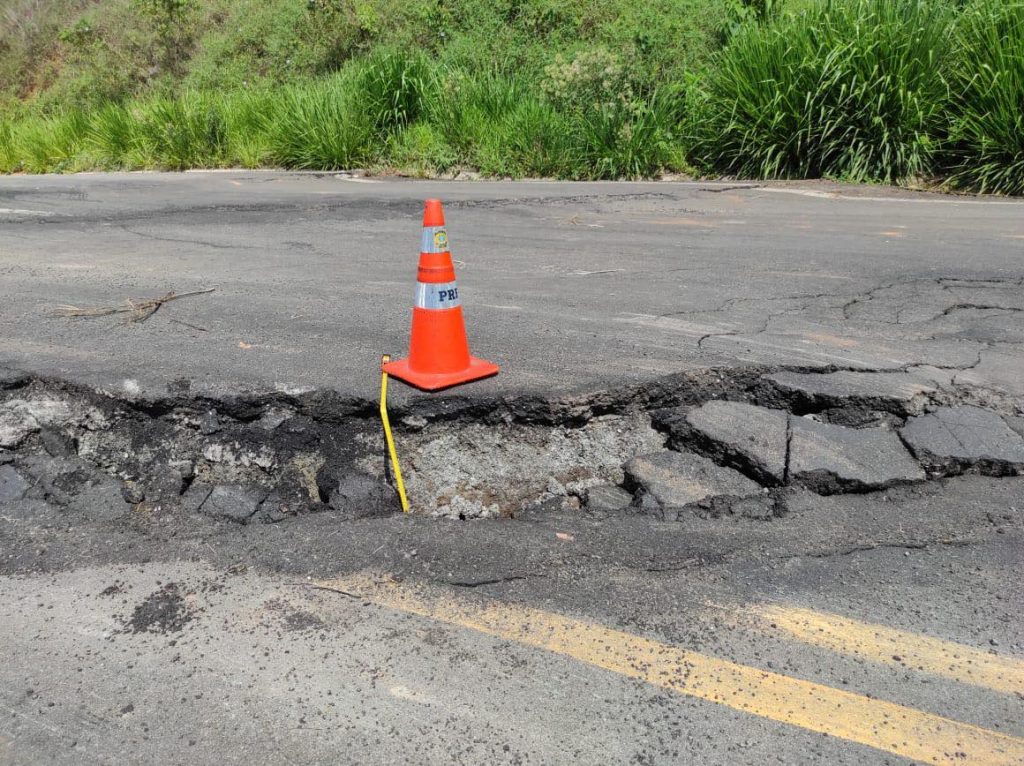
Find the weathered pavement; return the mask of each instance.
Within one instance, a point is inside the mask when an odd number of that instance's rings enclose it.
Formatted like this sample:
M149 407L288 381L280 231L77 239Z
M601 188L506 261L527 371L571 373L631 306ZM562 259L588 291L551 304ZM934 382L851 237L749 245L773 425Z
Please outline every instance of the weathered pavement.
M1024 763L1024 637L1017 572L1024 561L1024 204L831 186L379 182L315 174L220 173L0 179L0 505L0 763L391 763L403 759L419 763ZM500 377L447 395L411 397L395 386L395 419L414 504L429 516L507 518L470 523L393 516L374 404L379 354L404 348L422 198L444 197L474 351L503 363ZM53 317L54 305L97 306L215 286L217 291L167 304L144 323Z
M962 378L1021 393L1015 350L1024 322L1020 260L1024 245L1024 203L896 194L870 189L810 197L751 185L363 182L326 175L217 173L173 175L151 174L5 178L0 185L0 269L4 328L0 359L30 371L60 375L135 394L167 395L168 385L186 381L194 392L329 387L347 396L374 397L379 354L405 351L423 198L443 196L473 348L502 361L504 375L464 391L468 395L597 389L695 368L757 364L886 368L930 364ZM72 321L47 315L57 305L98 306L210 287L218 292L168 305L145 324L119 328L114 321Z

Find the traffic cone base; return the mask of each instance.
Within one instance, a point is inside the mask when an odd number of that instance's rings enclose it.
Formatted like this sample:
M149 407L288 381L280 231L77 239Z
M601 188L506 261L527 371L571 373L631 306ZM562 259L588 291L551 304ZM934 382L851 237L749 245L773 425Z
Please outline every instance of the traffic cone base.
M384 371L396 378L424 391L435 391L447 388L496 375L499 371L498 365L474 357L470 357L468 366L458 371L446 373L433 373L416 371L410 368L408 358L388 363L383 366Z

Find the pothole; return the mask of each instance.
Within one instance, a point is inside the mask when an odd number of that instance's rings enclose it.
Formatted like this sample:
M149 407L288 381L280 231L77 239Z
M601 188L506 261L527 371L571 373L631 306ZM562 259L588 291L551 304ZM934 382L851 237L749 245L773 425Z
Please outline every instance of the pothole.
M551 511L638 514L673 520L685 513L767 519L784 512L790 486L823 494L877 491L971 471L1000 477L1024 472L1024 436L1019 405L1004 403L1000 411L973 406L972 393L909 373L748 369L699 370L616 391L550 401L531 396L484 402L443 396L419 399L392 416L408 491L415 513L460 519L520 516ZM140 525L280 523L307 512L330 512L341 520L392 513L398 509L375 402L342 398L329 392L241 397L220 401L183 398L142 402L120 399L53 381L0 376L0 503L21 502L18 513L50 513L54 522L78 515L92 520Z
M456 518L508 516L516 514L532 504L552 498L564 498L568 507L576 506L589 488L599 485L622 485L624 477L623 465L635 455L662 449L667 437L652 428L648 413L625 414L596 416L581 427L517 425L513 424L493 426L471 423L454 428L451 423L436 424L403 439L403 457L408 467L405 476L411 504L433 515Z

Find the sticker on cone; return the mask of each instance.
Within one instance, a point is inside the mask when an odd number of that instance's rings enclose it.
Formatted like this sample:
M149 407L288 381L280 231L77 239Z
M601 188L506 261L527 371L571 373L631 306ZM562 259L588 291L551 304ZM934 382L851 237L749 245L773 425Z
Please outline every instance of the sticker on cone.
M409 356L405 359L387 363L382 368L390 375L423 390L433 391L492 376L499 372L498 365L470 356L454 268L450 252L441 200L426 200L424 213L416 292L413 313Z

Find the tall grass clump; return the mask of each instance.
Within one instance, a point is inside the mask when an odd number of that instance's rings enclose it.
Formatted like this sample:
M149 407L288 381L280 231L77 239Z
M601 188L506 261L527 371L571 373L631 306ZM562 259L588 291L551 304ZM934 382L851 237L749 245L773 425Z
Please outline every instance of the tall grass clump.
M129 109L119 104L108 104L92 114L86 133L85 140L89 154L100 167L109 168L129 168L143 164L142 150L140 138L139 124Z
M271 153L268 129L280 98L280 91L269 88L232 92L224 95L220 111L226 131L226 164L247 168L256 168L264 166L271 162Z
M10 122L6 120L0 120L0 173L11 173L16 169L18 162L16 153L13 142L13 128Z
M85 115L76 110L56 114L47 117L37 116L24 119L10 127L6 143L8 148L1 151L9 157L9 171L25 171L34 173L51 172L63 172L79 169L83 158L84 141L89 123Z
M950 133L950 162L953 184L985 192L1024 194L1024 0L976 0L965 8L957 26L955 66L953 78L953 122Z
M490 173L507 174L502 159L493 155L496 125L532 96L528 83L514 76L504 73L499 66L472 72L453 68L443 73L437 96L428 106L426 119L461 161L475 167L485 164L490 166Z
M430 102L436 95L437 85L434 65L420 52L383 49L374 52L357 64L354 76L354 85L357 97L376 129L383 134L403 127L415 121L424 114Z
M264 124L268 145L268 154L272 162L286 167L321 170L341 169L361 166L371 160L378 149L374 121L357 98L358 90L351 74L344 72L306 85L294 86L279 91L276 105L265 117Z
M749 24L737 32L711 65L692 117L693 157L709 169L749 177L837 177L849 180L897 181L931 172L937 139L943 135L950 94L945 75L948 63L953 4L945 0L824 0L801 13L786 15L762 25Z
M566 176L571 177L607 179L647 177L684 166L678 128L682 115L681 87L673 84L654 87L630 62L630 57L606 46L578 51L570 60L556 55L554 62L546 67L540 85L546 99L564 116L572 131L571 151Z
M136 124L138 149L146 164L173 170L220 166L224 164L228 142L226 123L222 113L223 98L216 94L186 92L177 97L160 97L140 103L130 110Z
M574 165L570 126L566 118L541 96L534 84L526 78L504 72L500 66L473 72L456 69L447 71L441 80L437 98L430 103L427 119L461 163L491 176L564 176Z
M471 162L483 173L490 176L527 177L570 177L580 171L576 149L572 141L572 127L566 118L549 104L534 96L522 99L507 111L496 115L477 129L483 128L482 139L476 145Z
M589 177L598 179L643 178L655 176L666 170L680 170L687 167L684 150L681 144L679 126L684 118L683 97L670 88L653 93L645 99L626 103L602 103L581 115L582 158Z
M390 140L385 153L383 164L403 174L418 177L429 177L450 171L459 164L460 159L458 153L447 141L442 131L429 122L419 121L394 134Z

